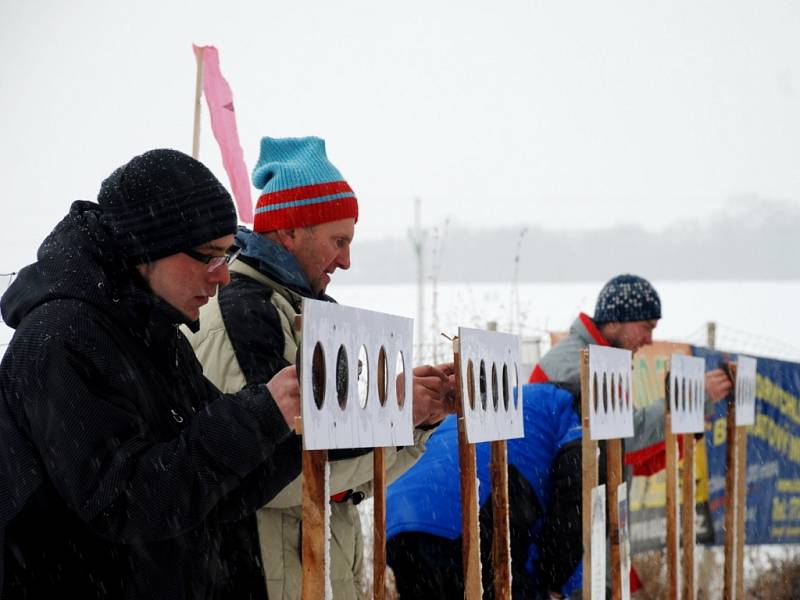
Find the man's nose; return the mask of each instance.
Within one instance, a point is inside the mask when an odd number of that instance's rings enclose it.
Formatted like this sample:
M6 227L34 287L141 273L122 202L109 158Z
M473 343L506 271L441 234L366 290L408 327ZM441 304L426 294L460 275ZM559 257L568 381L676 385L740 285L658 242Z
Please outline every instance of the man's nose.
M343 248L342 248L338 256L337 264L339 268L345 270L349 269L350 265L350 249L349 245Z
M228 264L224 264L209 272L207 278L210 283L217 285L227 285L230 281L230 273Z

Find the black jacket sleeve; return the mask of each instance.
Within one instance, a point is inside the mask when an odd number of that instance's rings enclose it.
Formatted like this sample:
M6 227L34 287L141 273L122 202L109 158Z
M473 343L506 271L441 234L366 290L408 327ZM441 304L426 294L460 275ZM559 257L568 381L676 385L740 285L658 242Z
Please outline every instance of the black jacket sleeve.
M241 485L244 480L274 454L276 446L288 438L291 434L265 385L252 386L237 394L223 394L194 371L195 365L187 364L183 375L198 396L198 411L170 433L165 424L176 425L169 416L169 407L161 407L166 417L154 420L152 414L159 406L158 398L152 399L134 364L114 359L120 349L106 346L103 339L88 340L51 338L41 346L31 383L21 390L21 401L31 437L43 460L49 476L66 503L102 536L121 543L167 539L199 525L225 496ZM149 417L141 406L145 398L151 402ZM260 492L240 489L244 496Z

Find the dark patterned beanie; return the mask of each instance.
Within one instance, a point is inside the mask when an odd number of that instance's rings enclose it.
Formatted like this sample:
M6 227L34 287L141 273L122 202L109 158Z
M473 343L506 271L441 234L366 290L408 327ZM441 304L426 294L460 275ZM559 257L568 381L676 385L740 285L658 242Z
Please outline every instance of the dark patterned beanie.
M630 274L623 274L613 278L605 284L598 297L593 320L597 323L657 320L661 318L661 305L659 296L655 289L646 279Z
M98 202L103 211L102 220L112 233L123 258L129 266L150 262L237 232L237 217L235 207L230 195L206 166L191 157L178 151L169 149L156 149L137 156L116 170L102 183L98 196Z

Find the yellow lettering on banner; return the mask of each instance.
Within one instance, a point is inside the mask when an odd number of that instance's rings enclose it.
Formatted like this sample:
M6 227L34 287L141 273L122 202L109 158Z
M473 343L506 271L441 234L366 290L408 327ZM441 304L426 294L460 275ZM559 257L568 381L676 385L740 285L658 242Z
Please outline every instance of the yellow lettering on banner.
M763 440L775 451L780 453L796 464L800 464L800 438L790 433L789 429L780 425L768 415L760 413L756 415L755 425L751 428L750 433L754 437ZM715 422L715 444L716 446L717 426L717 422Z
M727 424L725 418L719 418L714 421L713 426L713 446L720 446L726 442L727 434Z
M771 519L773 522L786 520L786 503L782 501L779 497L773 497L772 506L772 510Z
M800 425L800 399L776 384L768 378L757 373L756 378L756 396L764 402L778 409L780 413L788 418L794 423Z
M777 483L776 490L783 493L800 493L800 479L779 479Z

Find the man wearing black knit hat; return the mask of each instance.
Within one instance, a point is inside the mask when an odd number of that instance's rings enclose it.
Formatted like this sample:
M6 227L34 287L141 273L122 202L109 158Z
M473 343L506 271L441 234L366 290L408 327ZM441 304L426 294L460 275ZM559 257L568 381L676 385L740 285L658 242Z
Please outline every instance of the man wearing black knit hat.
M548 383L569 391L577 400L580 396L580 352L591 344L627 349L634 353L642 347L652 343L652 333L662 315L660 296L649 281L637 275L621 274L610 279L599 292L593 318L581 312L572 324L568 335L549 350L535 367L530 378L529 383ZM538 558L538 567L553 589L570 574L582 555L581 520L580 439L564 446L555 460L555 479L550 521L540 537L555 543L544 543ZM664 402L657 402L635 412L635 437L625 440L625 463L631 466L634 474L648 475L663 469L665 457L663 440ZM706 391L710 399L715 402L723 398L731 391L732 383L720 368L706 373ZM632 590L638 585L636 576L631 578Z
M178 325L198 326L199 309L229 278L228 265L235 257L236 214L230 196L205 166L174 150L153 150L131 160L103 182L97 204L78 200L40 247L36 262L23 269L0 301L4 321L16 330L0 367L0 598L90 597L119 598L213 598L216 592L220 523L245 517L269 500L299 473L299 443L290 426L299 412L299 388L293 366L236 394L222 394L205 377Z

